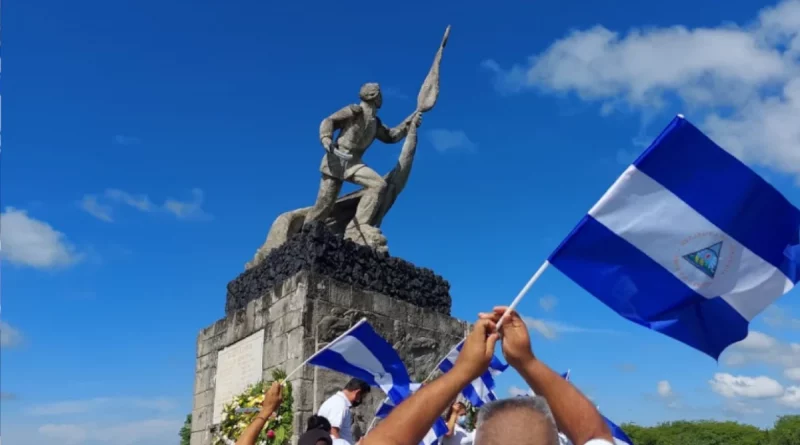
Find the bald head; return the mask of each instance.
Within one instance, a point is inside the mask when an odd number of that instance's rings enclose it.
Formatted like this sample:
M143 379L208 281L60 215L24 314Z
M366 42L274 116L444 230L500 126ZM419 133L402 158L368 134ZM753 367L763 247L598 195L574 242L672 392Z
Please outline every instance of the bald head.
M483 406L478 415L475 445L559 445L559 440L556 426L548 405L544 398L535 396L533 397L519 397L495 401Z

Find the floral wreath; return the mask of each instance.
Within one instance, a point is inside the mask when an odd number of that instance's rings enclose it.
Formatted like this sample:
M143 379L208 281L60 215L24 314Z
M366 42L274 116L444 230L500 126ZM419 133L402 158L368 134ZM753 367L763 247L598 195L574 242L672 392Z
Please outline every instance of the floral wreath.
M260 409L265 397L265 390L271 386L274 381L283 381L287 374L281 370L274 370L270 381L262 381L250 386L242 393L234 398L232 402L224 406L221 420L214 438L213 445L233 445L259 413L255 412L236 412L243 408L256 408ZM293 417L292 408L293 401L292 392L292 387L289 383L283 389L283 395L281 404L277 411L275 416L271 417L257 438L256 445L287 445L291 442Z

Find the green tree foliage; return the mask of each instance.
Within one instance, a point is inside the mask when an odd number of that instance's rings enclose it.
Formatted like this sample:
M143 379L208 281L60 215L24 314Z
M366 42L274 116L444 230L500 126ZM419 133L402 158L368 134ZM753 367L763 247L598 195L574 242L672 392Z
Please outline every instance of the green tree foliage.
M800 445L800 416L784 416L779 418L771 429L763 430L756 427L735 422L697 421L682 421L663 423L653 427L644 427L633 424L624 424L620 426L627 433L635 445Z
M185 422L179 432L180 440L180 445L190 445L191 430L191 426L192 418L191 414L188 414L186 418Z

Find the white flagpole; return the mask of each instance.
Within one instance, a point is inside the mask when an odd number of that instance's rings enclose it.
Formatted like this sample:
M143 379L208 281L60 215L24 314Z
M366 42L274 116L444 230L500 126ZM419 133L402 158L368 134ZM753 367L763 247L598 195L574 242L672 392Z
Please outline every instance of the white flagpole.
M531 278L526 284L520 292L508 307L505 313L501 317L499 321L496 326L498 331L501 327L505 318L510 311L514 311L524 296L525 296L532 286L540 277L550 264L549 261L545 261Z
M349 334L358 327L367 321L366 317L362 319L338 337L313 354L309 357L295 369L286 375L284 379L283 384L285 385L289 378L290 377L305 366L309 362L322 352L329 348L341 339Z

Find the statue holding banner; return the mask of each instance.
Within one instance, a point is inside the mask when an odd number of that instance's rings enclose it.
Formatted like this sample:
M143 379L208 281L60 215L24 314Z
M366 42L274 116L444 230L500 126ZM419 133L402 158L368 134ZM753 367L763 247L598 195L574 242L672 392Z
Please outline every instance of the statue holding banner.
M320 126L320 141L325 151L320 168L322 176L316 200L313 206L290 211L279 216L272 225L265 242L246 266L247 270L261 263L268 253L285 242L292 235L302 230L303 226L313 222L322 222L333 232L362 245L368 246L379 252L388 252L387 241L380 228L382 221L406 185L412 166L418 140L417 129L421 123L423 113L430 111L435 105L439 92L439 73L443 51L448 39L450 30L448 26L429 72L420 90L415 111L394 128L386 127L376 115L383 99L378 83L365 83L359 92L360 103L346 106L323 120ZM362 157L375 139L385 143L395 143L404 141L396 166L386 176L381 176L362 162ZM336 199L345 180L363 186L359 190Z
M363 187L363 193L356 209L355 214L345 229L345 237L355 241L373 239L375 234L365 235L364 232L373 232L378 229L374 225L380 206L388 187L387 181L364 163L361 158L375 139L385 143L396 143L405 138L411 126L418 127L421 123L421 113L416 111L396 127L389 129L376 115L382 104L382 95L378 83L367 83L362 86L359 95L361 103L357 105L348 105L323 120L320 126L320 141L326 151L320 167L322 177L316 202L305 218L305 223L325 220L333 209L344 181L352 182ZM335 142L333 139L335 130L340 130Z

